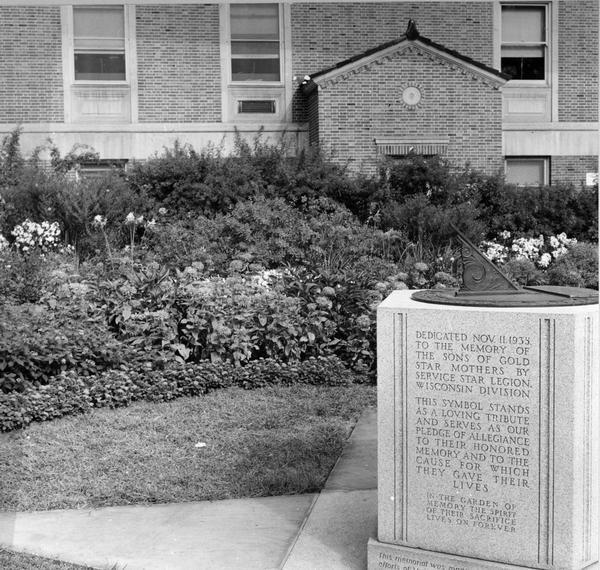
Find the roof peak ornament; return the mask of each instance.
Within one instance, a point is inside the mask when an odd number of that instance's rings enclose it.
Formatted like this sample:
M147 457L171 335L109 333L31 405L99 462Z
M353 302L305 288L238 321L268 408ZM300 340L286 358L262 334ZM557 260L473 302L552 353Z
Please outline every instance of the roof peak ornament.
M406 30L405 35L408 40L415 40L419 38L420 34L417 28L416 22L414 20L410 19L409 19Z

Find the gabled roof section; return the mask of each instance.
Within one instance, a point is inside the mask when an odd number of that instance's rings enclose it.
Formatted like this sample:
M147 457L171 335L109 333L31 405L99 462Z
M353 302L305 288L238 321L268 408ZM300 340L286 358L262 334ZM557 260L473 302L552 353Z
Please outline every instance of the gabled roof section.
M450 65L462 67L473 75L483 80L499 86L504 84L511 77L491 67L459 53L420 35L414 20L409 20L405 34L398 39L387 42L342 61L328 68L324 69L305 77L304 86L308 93L317 86L349 73L356 73L362 67L412 46L425 52L432 56L445 61Z

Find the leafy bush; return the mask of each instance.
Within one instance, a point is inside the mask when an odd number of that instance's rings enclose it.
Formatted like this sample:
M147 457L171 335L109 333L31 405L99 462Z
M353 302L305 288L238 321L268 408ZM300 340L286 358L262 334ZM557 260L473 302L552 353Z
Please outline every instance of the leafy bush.
M189 145L181 145L177 140L172 148L165 148L162 154L156 155L142 163L134 163L127 176L130 186L139 192L144 192L170 210L184 215L189 212L208 215L218 212L225 212L238 202L260 194L266 194L285 185L286 177L283 173L286 168L285 148L263 143L259 134L252 148L237 134L233 154L223 155L220 148L210 146L198 152Z
M485 235L486 225L481 219L480 196L487 188L498 184L497 178L485 176L468 168L461 170L453 169L448 162L439 157L410 156L404 159L387 164L383 172L387 186L387 198L381 206L382 214L381 222L383 228L392 228L403 231L418 246L419 257L432 259L438 256L440 249L447 245L453 233L452 224L456 226L471 239L478 241Z
M204 268L207 273L212 273L218 268L224 268L230 260L232 254L226 247L215 228L214 221L200 215L190 220L168 220L160 218L155 230L145 234L145 254L147 259L172 268L182 270L193 265Z
M92 294L96 308L104 312L108 323L118 339L138 350L152 350L166 358L177 358L184 361L212 360L232 362L238 364L262 357L273 357L285 361L305 358L326 353L335 328L317 307L303 312L299 299L286 296L283 292L269 288L263 278L258 275L244 277L233 275L227 278L207 278L192 266L182 271L171 271L155 263L144 266L133 266L111 279L100 282Z
M553 285L571 286L598 289L598 277L599 273L598 254L598 246L595 244L582 242L569 246L567 253L557 259L548 272L548 282Z
M204 216L182 221L159 223L146 242L150 257L160 262L180 269L200 261L208 272L230 275L232 260L237 272L255 272L261 268L276 268L289 265L315 266L324 263L345 263L365 255L395 259L403 255L407 245L404 236L396 232L375 231L361 223L346 207L326 198L305 201L299 210L282 199L258 196L252 199L238 202L230 212L217 214L211 218Z
M304 359L310 355L322 355L335 332L335 327L318 307L307 307L303 311L299 300L258 284L233 277L222 280L202 281L187 287L180 299L182 317L179 321L179 340L186 348L193 360L209 359L213 361L227 361L235 363L242 363L261 357L271 357L286 361Z
M309 318L315 310L334 327L335 335L328 344L328 349L353 369L362 373L374 371L375 353L375 326L374 309L383 298L382 293L369 287L370 281L355 281L342 272L319 272L298 268L283 280L286 294L301 299L301 318Z
M538 269L534 263L534 262L526 258L516 258L508 261L502 268L506 275L514 281L522 286L529 285L539 285L545 283L545 278L543 272Z
M523 235L551 235L563 232L573 238L580 240L598 240L598 188L588 187L578 189L571 185L561 185L545 187L517 187L506 184L500 186L488 187L486 192L481 194L483 217L490 237L502 231L507 231Z
M0 390L5 392L17 390L22 392L29 386L37 386L49 383L52 378L64 371L73 370L82 375L87 375L119 366L126 358L123 348L109 332L103 323L89 317L75 306L70 306L65 299L56 310L46 309L39 305L3 306L0 310Z
M236 367L230 364L214 364L206 362L185 365L173 364L162 370L145 369L123 366L118 370L107 371L86 377L80 377L72 370L53 378L51 383L36 388L27 387L21 392L0 393L0 431L8 431L25 427L34 421L46 421L69 414L83 413L95 407L118 407L125 406L136 400L166 401L183 396L195 396L204 394L211 390L232 386L238 386L249 389L278 384L288 385L300 383L330 385L345 385L357 378L335 357L322 358L312 358L302 363L283 363L269 359L256 360L243 367Z
M415 244L416 257L428 261L438 257L443 250L450 242L454 234L453 225L475 242L479 241L486 231L485 224L478 219L480 212L476 206L468 202L453 204L452 202L441 204L434 204L426 194L419 194L407 198L402 202L393 202L381 208L386 212L382 216L382 226L402 231L410 241Z
M387 180L392 198L401 202L412 196L418 195L441 196L445 191L449 181L450 167L446 161L438 156L428 157L417 155L412 155L405 158L391 162L384 166L387 170Z
M129 233L124 224L127 213L132 211L150 218L155 205L145 194L132 191L124 181L121 176L115 173L99 179L83 180L60 185L47 201L49 216L59 221L64 230L67 242L76 245L81 255L88 256L97 250L104 250L104 240L94 223L94 219L100 216L106 220L106 231L117 248L128 243Z
M38 251L26 256L11 250L0 251L0 311L3 305L9 303L34 303L40 300L43 294L49 278L47 266Z
M0 194L5 206L3 226L2 230L6 237L10 237L10 230L27 219L37 222L48 221L60 221L53 215L52 206L55 201L54 196L62 192L64 187L73 187L73 181L66 180L64 176L59 176L45 170L35 163L24 163L19 172L19 176L11 181L10 185L0 186Z
M134 163L127 176L128 182L134 190L145 193L173 212L183 215L199 213L210 216L218 212L225 213L239 202L262 195L270 198L279 197L298 207L308 200L326 196L339 201L357 213L366 211L371 196L375 193L378 184L372 179L354 178L348 175L344 169L327 160L318 152L301 152L297 157L289 157L285 143L275 144L265 142L260 132L251 144L237 134L232 154L223 155L220 148L209 147L198 152L188 145L182 145L178 142L142 163Z
M17 127L10 133L4 136L0 142L0 188L13 185L16 183L21 175L25 162L20 149L20 138L22 131L22 127Z
M451 168L447 162L437 157L429 158L412 156L386 165L381 174L382 184L381 221L382 227L402 230L424 252L435 258L438 249L446 244L452 234L451 222L476 243L485 237L490 239L502 231L524 236L557 234L564 232L571 237L581 240L597 240L598 216L598 203L597 188L578 189L571 185L523 188L506 184L500 175L487 176L467 168L461 170Z

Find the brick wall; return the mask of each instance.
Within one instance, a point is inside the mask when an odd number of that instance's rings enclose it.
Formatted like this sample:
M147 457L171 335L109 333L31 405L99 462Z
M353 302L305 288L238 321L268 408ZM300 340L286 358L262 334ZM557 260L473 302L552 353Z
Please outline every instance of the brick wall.
M143 6L138 5L136 9L136 22L139 98L139 122L219 122L221 118L221 87L219 33L219 11L217 5L185 5L169 6L165 5Z
M1 6L0 11L0 123L60 122L64 120L64 108L62 67L60 7L9 7Z
M501 94L499 90L439 60L430 58L418 50L412 53L396 53L388 60L382 60L334 84L325 83L319 93L319 133L321 146L342 162L350 156L354 159L353 170L373 171L377 160L375 138L390 138L407 137L439 139L449 139L447 159L459 167L469 162L473 168L493 173L502 167L501 132ZM403 106L401 94L404 86L411 84L418 85L422 93L422 99L418 107Z
M599 20L599 0L561 0L558 6L559 14L558 46L559 72L559 121L598 121L598 116Z
M300 79L385 42L396 39L404 34L409 18L415 20L420 33L431 40L488 65L492 65L493 59L492 29L493 25L493 7L491 2L422 2L372 3L313 3L291 4L293 75ZM306 121L301 96L297 90L294 105L294 121Z
M584 185L587 172L598 172L598 156L552 156L550 160L551 178L552 184L563 183L571 183L578 187Z

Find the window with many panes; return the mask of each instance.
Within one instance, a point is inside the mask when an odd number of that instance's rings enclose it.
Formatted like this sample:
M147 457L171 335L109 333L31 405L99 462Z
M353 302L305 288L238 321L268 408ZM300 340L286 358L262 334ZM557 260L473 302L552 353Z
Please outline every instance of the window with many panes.
M501 70L515 80L546 80L548 42L547 33L547 6L531 4L506 4L502 6L501 59Z
M102 6L94 5L92 6L73 6L74 79L78 81L122 81L126 80L125 27L124 6Z
M505 172L506 182L520 186L541 186L550 184L549 175L549 157L506 157L505 162Z
M280 17L278 4L232 4L230 8L231 62L231 79L235 82L277 82L281 81L280 42Z

